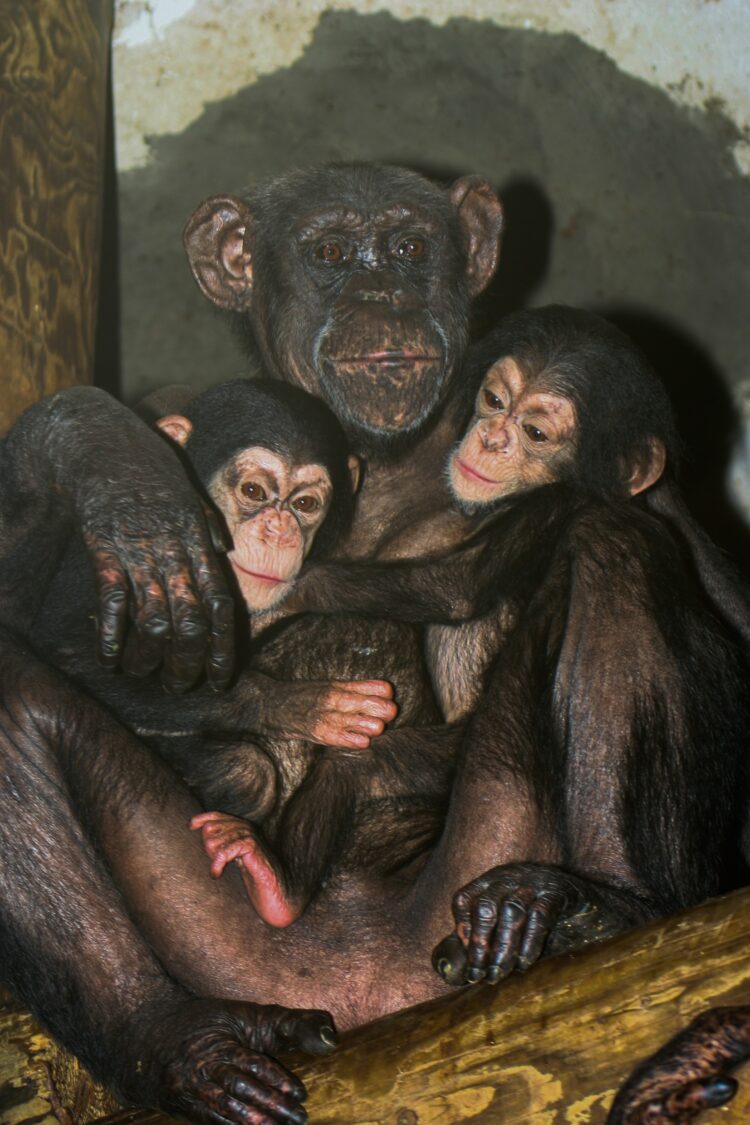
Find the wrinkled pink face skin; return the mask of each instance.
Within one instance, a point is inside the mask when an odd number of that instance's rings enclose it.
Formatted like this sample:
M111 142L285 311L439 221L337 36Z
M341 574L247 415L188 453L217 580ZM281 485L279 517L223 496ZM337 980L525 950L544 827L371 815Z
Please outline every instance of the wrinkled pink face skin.
M561 471L573 462L576 449L576 419L573 405L568 398L536 387L533 381L528 381L513 357L503 357L490 368L477 395L474 418L466 434L448 463L449 486L461 504L471 508L560 479Z
M332 485L327 469L320 465L289 465L286 460L264 447L252 447L243 451L212 480L208 491L224 515L234 545L228 555L248 610L252 613L262 613L275 607L287 594L312 546L314 538L328 511L332 495Z

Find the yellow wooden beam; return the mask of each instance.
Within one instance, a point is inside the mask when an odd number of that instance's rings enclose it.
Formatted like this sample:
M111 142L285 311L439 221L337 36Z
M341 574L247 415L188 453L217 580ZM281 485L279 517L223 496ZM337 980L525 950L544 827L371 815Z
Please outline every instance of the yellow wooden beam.
M341 1048L330 1058L312 1061L301 1056L287 1060L311 1091L307 1105L312 1125L455 1125L458 1121L509 1125L578 1125L603 1123L614 1093L632 1068L707 1006L750 1002L750 888L573 954L553 958L495 987L477 986L387 1017L343 1037ZM739 1069L740 1091L730 1106L705 1114L701 1122L746 1122L750 1117L750 1065ZM108 1125L163 1125L171 1119L155 1112L130 1112L107 1118Z

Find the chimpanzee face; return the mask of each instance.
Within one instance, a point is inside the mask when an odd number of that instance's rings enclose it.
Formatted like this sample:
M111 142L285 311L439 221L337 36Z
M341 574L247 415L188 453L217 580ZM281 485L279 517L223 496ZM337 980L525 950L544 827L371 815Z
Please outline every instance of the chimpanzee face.
M285 297L297 307L296 319L287 308L286 331L274 333L277 364L307 389L322 396L348 429L385 437L415 429L435 408L464 345L463 320L465 301L460 283L457 300L447 279L462 279L458 243L425 210L410 202L373 210L323 210L304 217L278 270L277 302Z
M264 447L252 447L237 454L210 482L209 493L224 516L233 544L228 557L249 612L262 612L273 608L285 597L298 574L329 509L333 491L328 469L316 464L295 465Z
M437 407L461 358L466 341L468 301L488 285L498 259L503 210L488 182L476 177L461 177L448 192L405 170L366 165L343 165L292 173L258 190L252 203L227 195L206 200L189 220L183 237L193 273L203 292L216 303L241 315L249 326L269 372L324 399L348 431L373 450L419 428Z
M567 397L542 387L527 379L513 357L507 356L494 363L483 380L476 399L474 416L466 434L449 461L448 472L450 487L459 503L468 508L489 503L503 497L561 479L574 463L576 449L576 417L573 405Z

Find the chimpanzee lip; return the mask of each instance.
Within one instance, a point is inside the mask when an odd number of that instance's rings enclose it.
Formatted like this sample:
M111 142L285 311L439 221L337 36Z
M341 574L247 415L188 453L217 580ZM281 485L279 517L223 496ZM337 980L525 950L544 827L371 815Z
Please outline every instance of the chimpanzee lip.
M440 361L441 357L437 355L426 354L406 349L399 350L382 350L356 355L341 357L334 361L337 365L360 364L399 365L428 363L432 364Z
M237 570L251 577L276 584L286 583L287 579L252 571L242 566L234 560L230 559L231 565Z
M456 463L461 472L468 477L479 480L485 483L498 484L499 482L487 477L480 473L467 463L460 458L456 458Z

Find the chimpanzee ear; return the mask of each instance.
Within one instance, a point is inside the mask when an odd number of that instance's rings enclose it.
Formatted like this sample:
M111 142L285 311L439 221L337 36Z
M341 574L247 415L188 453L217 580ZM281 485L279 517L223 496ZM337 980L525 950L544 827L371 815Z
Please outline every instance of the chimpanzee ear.
M187 418L181 415L174 414L162 417L156 420L154 425L178 444L183 447L187 444L193 429L192 422Z
M350 475L353 495L357 492L360 484L361 474L361 461L356 455L352 454L348 458L348 466Z
M648 448L630 464L626 466L626 474L624 480L630 495L634 496L648 489L660 479L666 466L666 450L662 440L652 436L648 440Z
M202 202L188 221L183 232L183 242L192 272L203 294L222 308L238 311L246 307L252 289L253 279L251 254L245 243L245 234L252 221L252 213L244 201L234 196L215 196Z
M501 204L489 182L477 175L459 178L452 186L450 193L451 201L456 209L464 237L467 251L466 275L471 298L477 295L486 288L495 272L499 260L503 225L503 213Z

